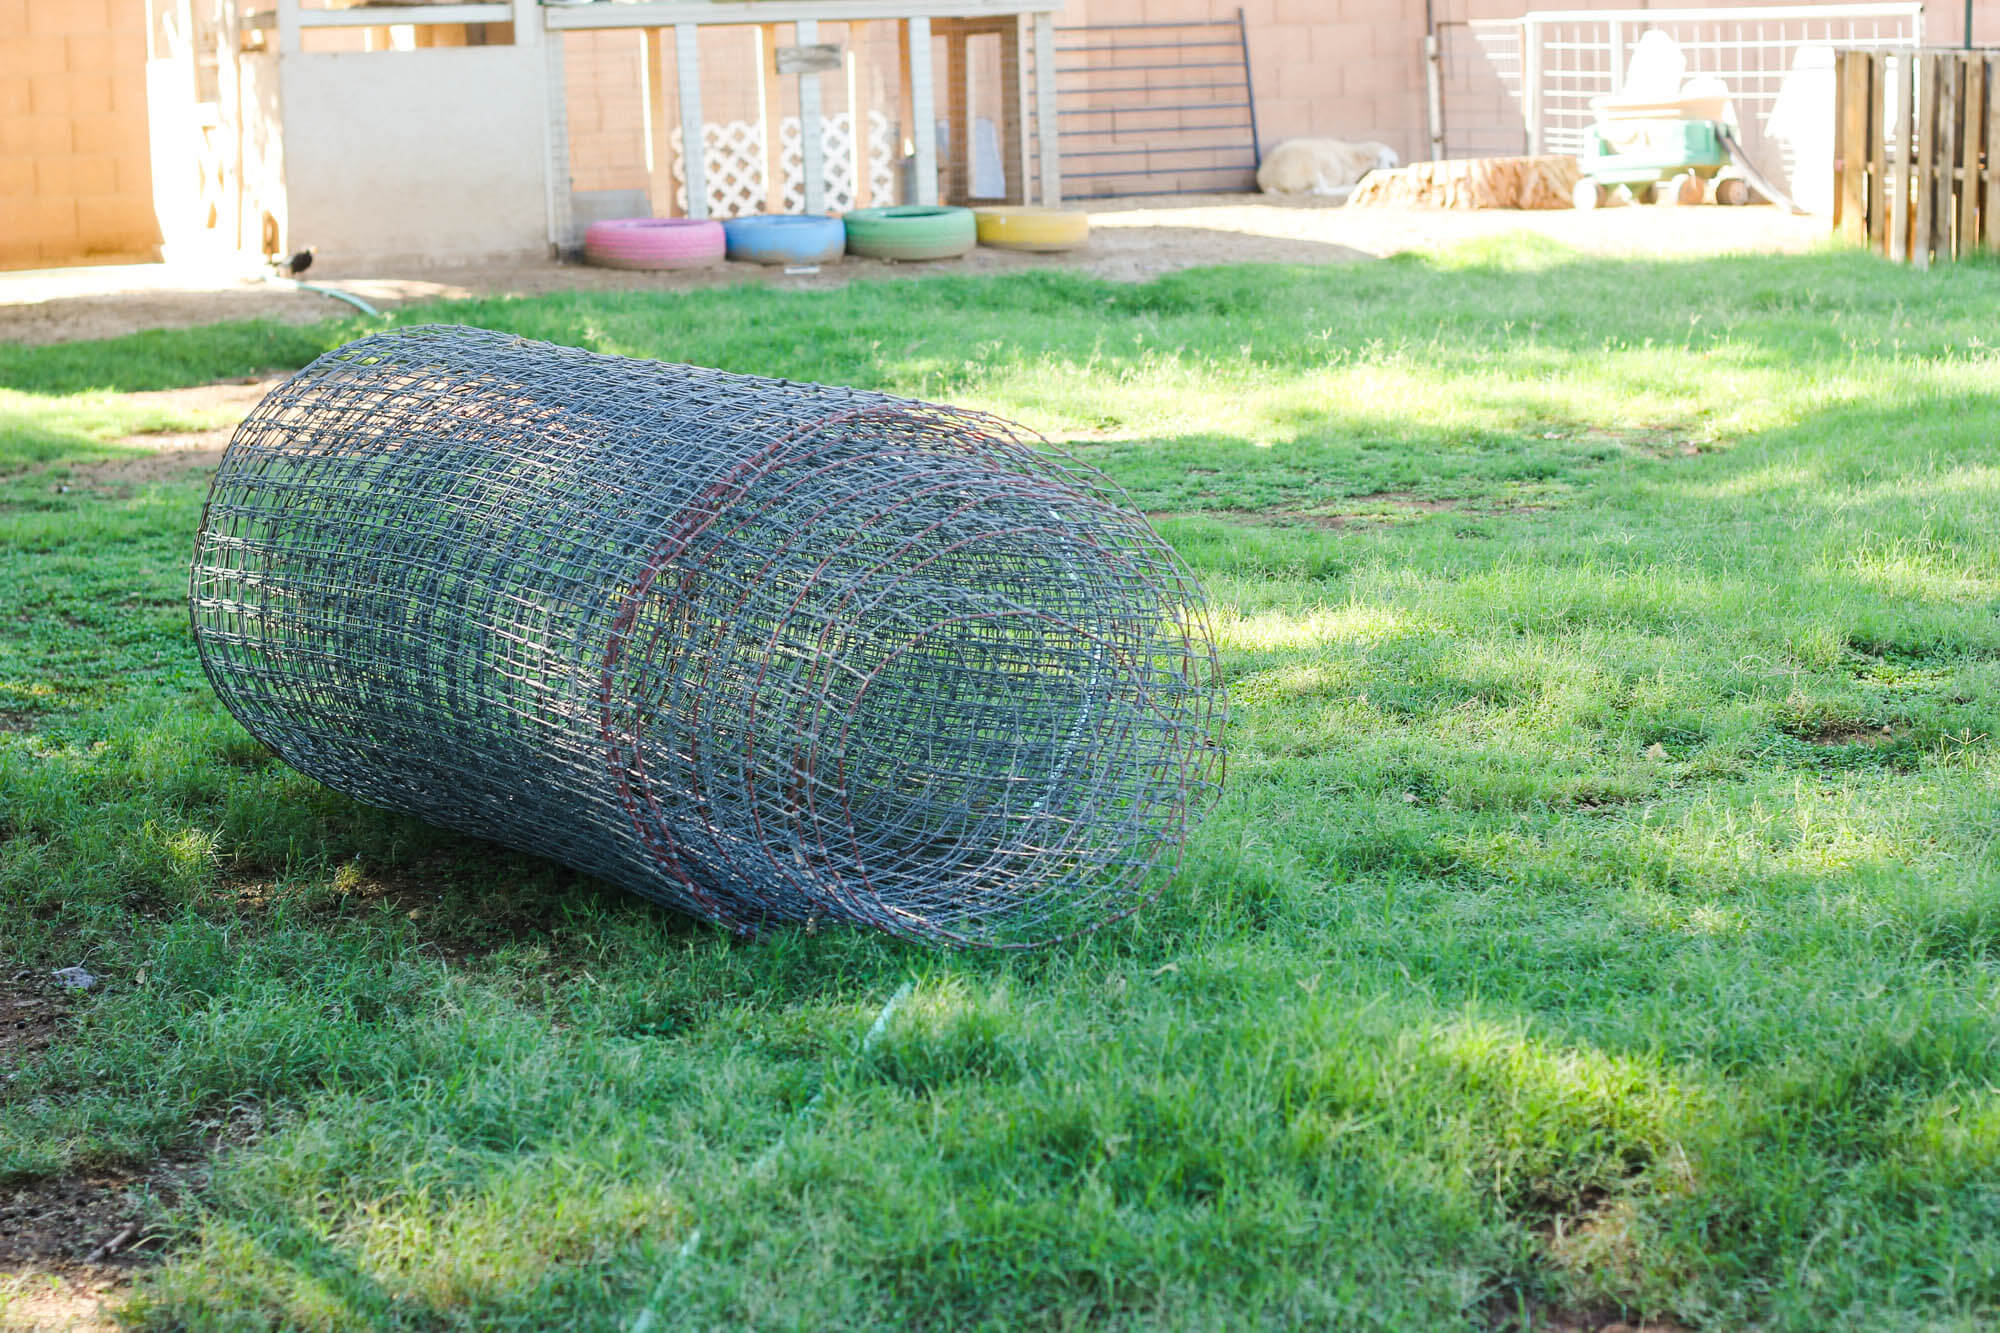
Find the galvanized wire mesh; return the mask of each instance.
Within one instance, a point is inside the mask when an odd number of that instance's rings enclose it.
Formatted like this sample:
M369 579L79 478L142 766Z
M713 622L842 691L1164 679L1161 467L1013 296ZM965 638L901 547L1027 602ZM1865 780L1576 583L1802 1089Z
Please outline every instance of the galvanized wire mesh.
M421 326L368 337L326 355L273 391L238 430L213 483L193 558L190 608L204 668L230 712L297 769L357 798L560 860L687 912L746 928L770 921L838 919L943 943L1019 946L1053 939L1123 915L1155 887L1220 778L1220 690L1203 598L1182 564L1100 476L1030 446L1019 429L981 414L873 394L599 355L478 329Z

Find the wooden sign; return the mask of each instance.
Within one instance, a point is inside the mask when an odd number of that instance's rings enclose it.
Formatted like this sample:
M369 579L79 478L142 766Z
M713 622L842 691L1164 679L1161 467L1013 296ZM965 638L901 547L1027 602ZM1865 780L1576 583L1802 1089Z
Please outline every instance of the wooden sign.
M810 74L835 71L842 67L842 50L839 44L808 44L804 45L780 46L776 47L776 72L781 75Z

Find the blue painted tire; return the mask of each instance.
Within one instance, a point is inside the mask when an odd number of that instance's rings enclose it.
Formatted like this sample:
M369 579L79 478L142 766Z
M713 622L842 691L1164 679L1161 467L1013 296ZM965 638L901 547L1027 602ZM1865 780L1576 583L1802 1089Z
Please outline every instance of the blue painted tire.
M846 229L841 220L823 215L755 215L723 221L727 259L773 265L821 264L839 260L846 248Z

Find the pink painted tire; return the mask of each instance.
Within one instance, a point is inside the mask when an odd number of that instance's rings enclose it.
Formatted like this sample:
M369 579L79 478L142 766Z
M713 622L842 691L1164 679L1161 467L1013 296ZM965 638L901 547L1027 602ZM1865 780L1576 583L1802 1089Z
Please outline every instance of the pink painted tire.
M716 220L636 218L600 221L590 225L585 232L584 250L587 262L600 266L644 270L678 269L705 266L723 259L726 242L723 226Z

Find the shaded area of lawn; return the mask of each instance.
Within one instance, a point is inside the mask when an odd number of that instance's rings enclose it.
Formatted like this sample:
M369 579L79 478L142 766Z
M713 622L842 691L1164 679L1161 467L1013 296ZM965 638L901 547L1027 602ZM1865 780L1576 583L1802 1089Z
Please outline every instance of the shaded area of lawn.
M1654 264L1587 261L1527 242L1339 270L1217 269L1130 288L1052 273L790 295L758 290L478 303L413 312L619 351L938 396L1019 416L1124 483L1212 588L1234 703L1232 787L1161 902L1125 927L1025 959L937 955L840 931L736 943L554 868L354 805L278 766L221 713L194 663L181 601L199 486L167 482L108 497L63 485L127 433L195 426L114 395L295 364L362 328L222 329L0 353L0 935L25 966L87 964L107 980L0 1083L0 1175L26 1181L187 1150L242 1107L260 1128L219 1157L206 1195L166 1219L171 1246L133 1313L162 1325L620 1327L661 1277L675 1317L706 1326L1501 1326L1518 1311L1665 1317L1695 1327L1978 1324L2000 1312L2000 1066L1992 1021L2000 937L2000 581L1996 273L1913 274L1845 255ZM865 1056L868 1021L904 979L913 994Z

